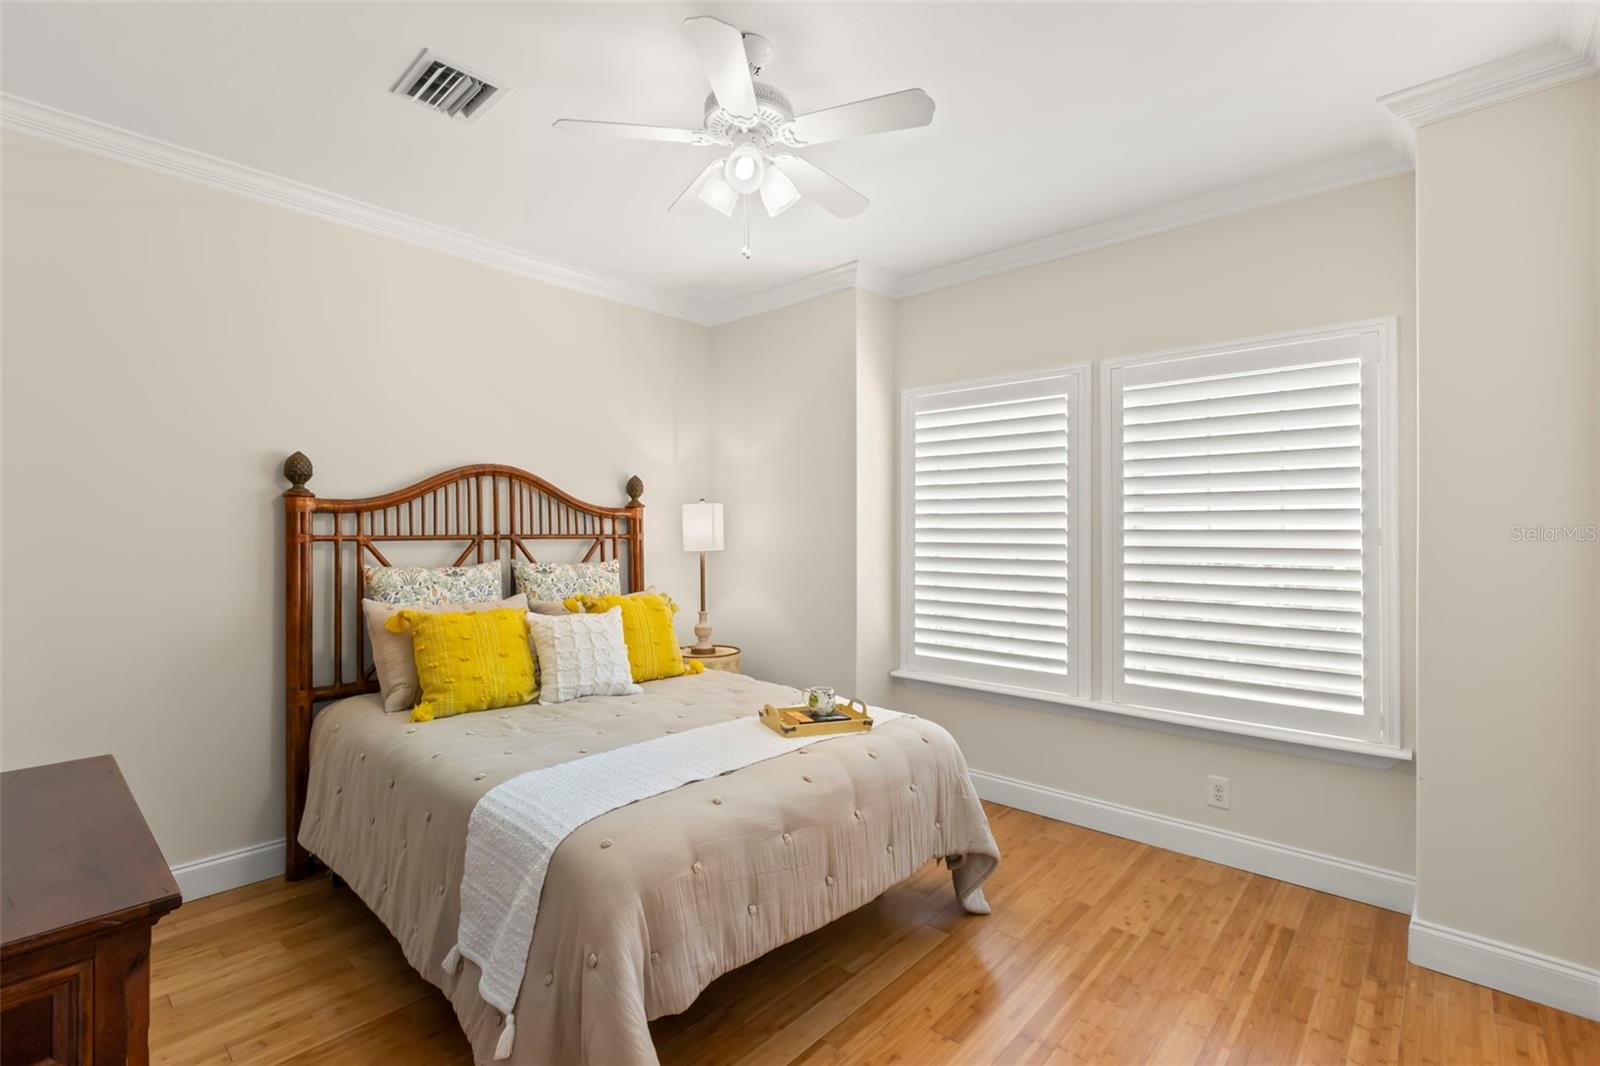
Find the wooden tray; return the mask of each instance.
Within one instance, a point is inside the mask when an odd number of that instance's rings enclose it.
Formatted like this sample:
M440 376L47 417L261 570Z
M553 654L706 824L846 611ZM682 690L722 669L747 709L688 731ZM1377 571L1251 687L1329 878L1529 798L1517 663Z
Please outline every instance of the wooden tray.
M871 729L873 722L864 704L860 700L851 699L837 703L835 708L849 716L847 721L814 722L804 707L775 707L771 705L764 706L760 714L761 721L774 731L783 736L799 738L846 733L865 732Z

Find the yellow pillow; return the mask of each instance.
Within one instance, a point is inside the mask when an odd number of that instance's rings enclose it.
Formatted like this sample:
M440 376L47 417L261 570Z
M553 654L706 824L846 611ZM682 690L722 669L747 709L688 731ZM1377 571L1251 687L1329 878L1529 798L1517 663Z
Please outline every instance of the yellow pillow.
M538 695L537 677L528 638L525 612L511 608L469 613L432 613L414 610L400 610L385 623L390 632L411 634L422 698L412 712L412 721L420 722L472 712L528 703Z
M703 664L696 661L684 663L673 626L674 603L663 594L638 593L633 595L578 596L562 601L569 611L589 613L605 612L614 607L621 607L624 638L627 648L632 679L635 683L703 672Z

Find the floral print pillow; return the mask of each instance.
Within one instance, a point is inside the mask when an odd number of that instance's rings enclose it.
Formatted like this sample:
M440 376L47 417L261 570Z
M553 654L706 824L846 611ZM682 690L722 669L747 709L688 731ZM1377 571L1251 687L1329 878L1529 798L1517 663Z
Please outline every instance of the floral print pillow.
M517 590L525 595L529 602L546 601L560 602L575 596L601 597L621 594L620 560L610 560L598 563L531 563L518 559L513 561L513 573Z
M502 596L502 565L496 561L469 566L457 566L437 568L362 566L367 598L387 604L434 605L453 603L475 603L499 600Z

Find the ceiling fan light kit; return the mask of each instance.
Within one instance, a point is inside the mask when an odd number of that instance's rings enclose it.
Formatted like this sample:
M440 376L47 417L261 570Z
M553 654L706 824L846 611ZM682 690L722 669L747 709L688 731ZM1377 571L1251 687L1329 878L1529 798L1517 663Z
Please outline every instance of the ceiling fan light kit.
M759 191L766 169L765 156L752 143L746 142L738 145L724 160L724 178L739 195L749 195Z
M681 214L698 212L699 205L684 203L693 191L695 199L719 212L725 217L731 218L741 197L725 176L725 161L719 160L710 166L700 179L675 202L672 209Z
M802 195L791 179L776 167L769 167L760 186L759 193L769 217L777 217L800 199Z
M673 214L696 214L708 206L729 219L742 204L746 238L740 254L749 259L749 199L756 196L769 217L776 217L806 197L842 219L857 216L869 205L868 198L795 153L791 149L857 136L927 125L932 119L935 104L922 89L910 89L797 116L785 94L760 78L773 52L769 41L714 18L702 16L685 19L685 29L701 60L713 92L706 98L703 127L697 131L625 123L562 119L554 125L569 132L730 148L728 155L708 165L668 208Z

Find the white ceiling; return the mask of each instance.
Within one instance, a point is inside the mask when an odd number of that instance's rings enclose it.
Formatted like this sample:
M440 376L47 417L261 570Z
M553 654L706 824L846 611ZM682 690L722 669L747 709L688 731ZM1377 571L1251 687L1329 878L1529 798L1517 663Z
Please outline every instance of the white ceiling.
M1557 39L1569 6L1561 3L1007 4L879 3L510 4L296 3L4 3L0 85L11 94L284 177L707 308L855 260L898 276L1280 172L1392 149L1392 125L1376 97ZM925 88L938 104L932 126L803 150L808 157L873 199L864 216L842 221L805 202L776 220L754 219L754 261L739 258L736 225L716 215L672 217L665 207L716 153L716 149L573 137L550 128L562 116L698 127L707 86L679 26L694 14L710 14L770 38L776 49L766 75L803 112L909 87ZM424 45L502 80L512 91L473 125L435 115L387 90Z

